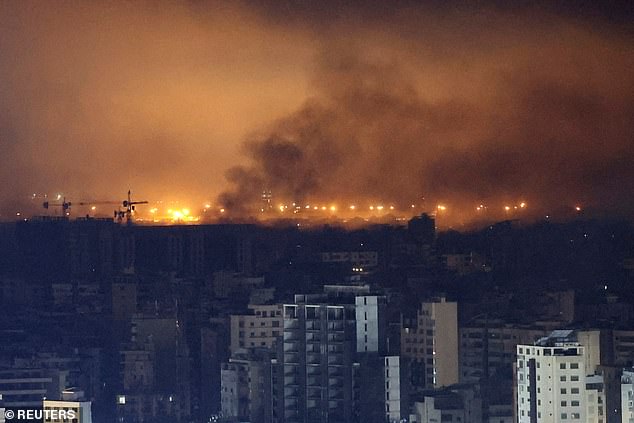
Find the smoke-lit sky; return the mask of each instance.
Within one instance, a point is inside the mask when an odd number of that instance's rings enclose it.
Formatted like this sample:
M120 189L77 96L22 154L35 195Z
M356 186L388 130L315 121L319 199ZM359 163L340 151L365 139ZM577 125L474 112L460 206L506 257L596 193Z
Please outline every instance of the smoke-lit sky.
M630 2L547 2L507 7L504 2L336 2L332 1L170 2L50 2L0 1L0 210L11 211L32 193L62 192L76 199L119 199L129 188L148 200L177 199L194 202L211 200L234 209L257 199L263 188L271 189L278 198L301 201L385 201L406 204L422 197L466 207L481 202L500 204L520 200L545 206L579 203L631 211L634 206L634 34L631 28L633 8Z

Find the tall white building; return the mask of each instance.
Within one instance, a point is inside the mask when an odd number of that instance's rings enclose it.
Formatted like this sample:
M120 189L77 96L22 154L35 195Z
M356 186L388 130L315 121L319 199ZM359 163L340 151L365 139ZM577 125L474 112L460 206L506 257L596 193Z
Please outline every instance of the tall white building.
M533 345L517 345L517 372L517 419L518 423L583 422L604 423L605 418L603 380L599 375L587 375L587 369L593 370L585 347L578 342L574 331L566 330L553 331L548 337L540 339Z
M361 353L384 353L386 345L386 337L385 310L386 300L385 296L367 295L355 297L355 305L357 340L356 352Z
M361 421L378 421L390 423L397 423L408 414L404 402L406 398L401 391L401 374L402 370L400 356L386 356L388 344L387 339L386 296L363 294L355 296L356 338L356 353L359 366L356 373L359 388L358 392L359 404L359 417Z
M384 357L384 375L385 397L385 408L386 418L388 422L399 422L401 419L401 384L400 375L401 371L400 366L400 357L397 356Z
M634 423L634 369L630 369L628 370L624 370L621 379L621 419L622 423Z

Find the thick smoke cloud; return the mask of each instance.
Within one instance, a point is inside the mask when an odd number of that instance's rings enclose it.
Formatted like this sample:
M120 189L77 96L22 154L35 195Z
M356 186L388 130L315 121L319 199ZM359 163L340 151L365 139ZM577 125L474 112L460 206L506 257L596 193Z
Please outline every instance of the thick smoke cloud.
M532 6L508 7L492 2L474 4L399 1L387 8L385 2L260 2L237 5L222 2L156 3L3 2L0 11L0 213L14 213L31 193L62 192L73 198L119 199L128 188L150 200L180 199L194 205L219 195L217 203L234 212L253 213L262 189L272 189L276 198L292 201L374 202L381 201L408 204L425 196L429 203L443 202L471 210L478 201L493 204L522 200L545 208L574 202L624 210L634 209L629 193L633 189L634 50L631 31L612 10L560 7L543 10Z
M427 197L431 209L438 203L448 203L475 216L475 205L485 203L502 211L502 205L525 201L542 211L581 203L596 208L633 211L634 203L626 193L634 187L634 78L629 69L634 65L634 49L630 38L592 29L581 23L541 14L539 20L494 14L469 21L466 16L455 14L439 23L432 18L417 16L418 28L407 17L397 22L403 26L379 37L367 29L344 41L328 40L314 75L314 97L297 111L255 135L244 145L250 164L233 168L226 174L235 187L220 198L228 207L251 207L262 189L270 189L285 201L334 201L340 204L380 201L406 205Z

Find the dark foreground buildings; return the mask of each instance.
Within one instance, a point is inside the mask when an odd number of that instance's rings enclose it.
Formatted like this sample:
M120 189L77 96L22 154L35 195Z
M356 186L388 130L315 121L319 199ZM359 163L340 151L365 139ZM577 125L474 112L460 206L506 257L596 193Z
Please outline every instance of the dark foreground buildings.
M0 409L52 407L81 410L95 422L362 422L486 422L581 421L602 423L632 421L634 346L634 229L625 222L577 221L524 225L508 221L468 233L436 233L433 219L423 215L404 225L380 225L348 231L334 227L305 229L237 224L186 226L122 226L109 220L44 218L0 225Z

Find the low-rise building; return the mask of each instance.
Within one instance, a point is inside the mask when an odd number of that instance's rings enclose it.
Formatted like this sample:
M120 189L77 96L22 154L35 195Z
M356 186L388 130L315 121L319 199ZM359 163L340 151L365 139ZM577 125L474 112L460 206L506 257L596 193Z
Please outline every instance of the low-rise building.
M258 422L271 421L271 400L272 396L271 373L271 356L268 350L260 350L238 355L222 365L221 374L221 411L224 418L229 420Z
M44 398L49 397L59 397L64 387L60 385L58 372L40 368L15 368L11 369L0 369L0 395L2 398L2 403L5 408L27 408L36 409L40 407Z
M418 401L415 401L412 408L413 413L410 416L409 423L434 423L438 422L455 423L478 423L482 422L482 404L477 387L473 385L456 385L442 389L425 392Z
M72 421L82 423L92 423L91 401L85 401L84 396L82 391L77 391L70 389L62 392L61 400L52 400L48 399L44 400L42 405L43 413L45 423L66 423Z
M277 304L272 305L249 305L250 313L242 315L231 315L231 353L233 354L242 349L265 348L273 348L276 340L282 333L282 306Z

